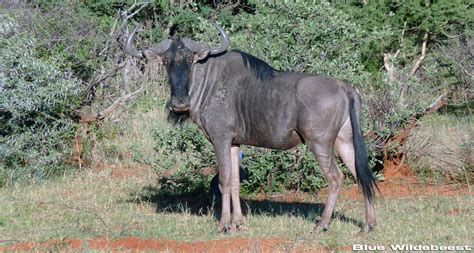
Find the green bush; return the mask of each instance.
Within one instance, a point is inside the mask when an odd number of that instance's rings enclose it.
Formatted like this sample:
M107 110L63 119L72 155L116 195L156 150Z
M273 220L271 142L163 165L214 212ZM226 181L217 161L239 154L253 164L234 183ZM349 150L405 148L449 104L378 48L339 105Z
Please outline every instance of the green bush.
M78 3L74 4L68 1L41 1L34 0L29 6L28 4L12 11L17 17L18 22L25 33L28 32L36 41L35 52L38 57L44 59L51 57L57 57L61 58L63 63L61 69L65 71L71 71L74 76L86 82L91 78L95 70L104 66L105 54L102 50L107 42L109 32L114 21L112 17L98 17L93 15L88 9L84 8ZM33 9L31 5L40 7Z
M279 192L287 190L297 190L310 192L314 192L326 185L326 181L315 160L313 155L306 146L302 145L291 151L268 150L262 148L248 147L246 146L242 148L244 154L242 163L248 174L247 179L243 184L242 190L247 193L260 192Z
M77 98L82 83L70 73L62 71L64 65L64 59L53 56L47 59L38 57L36 49L37 44L35 40L22 32L11 17L0 12L0 153L0 184L23 178L43 178L58 172L64 168L66 155L70 153L71 140L75 127L72 119L74 111L78 104Z
M209 185L211 175L204 175L202 172L203 169L210 167L216 168L216 164L215 157L212 145L205 138L203 134L199 131L195 125L184 125L179 127L167 129L158 128L154 130L155 149L159 155L157 163L158 167L156 169L160 175L168 175L160 177L159 181L164 192L170 193L182 194L194 192L198 188L202 188L203 185Z

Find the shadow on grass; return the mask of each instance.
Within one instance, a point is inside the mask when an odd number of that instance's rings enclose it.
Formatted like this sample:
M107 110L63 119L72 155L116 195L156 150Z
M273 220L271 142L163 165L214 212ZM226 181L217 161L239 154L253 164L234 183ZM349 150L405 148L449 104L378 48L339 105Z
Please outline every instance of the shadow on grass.
M157 213L190 213L194 215L213 215L218 220L220 217L220 201L214 201L220 198L220 194L216 194L216 187L211 187L211 192L205 183L200 185L185 193L173 192L166 191L154 186L148 186L142 189L138 194L134 194L135 198L128 201L142 203L149 203L155 205ZM315 218L321 215L324 209L324 204L320 203L296 202L290 202L267 200L253 200L241 198L241 204L244 215L248 213L274 216L289 215L303 218L315 222L319 221ZM362 222L348 217L340 212L335 212L332 219L337 219L343 222L352 224L362 229L363 225Z

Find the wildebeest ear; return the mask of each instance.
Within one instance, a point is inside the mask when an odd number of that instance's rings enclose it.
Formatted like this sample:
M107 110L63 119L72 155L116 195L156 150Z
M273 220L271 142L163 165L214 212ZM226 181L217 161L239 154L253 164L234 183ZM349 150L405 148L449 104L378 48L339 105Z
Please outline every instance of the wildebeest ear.
M194 53L193 63L195 63L207 57L210 51L208 48L202 48L200 49L195 52Z
M155 60L160 62L161 65L162 63L162 58L163 58L161 54L157 53L152 50L147 49L143 51L143 55L148 59Z

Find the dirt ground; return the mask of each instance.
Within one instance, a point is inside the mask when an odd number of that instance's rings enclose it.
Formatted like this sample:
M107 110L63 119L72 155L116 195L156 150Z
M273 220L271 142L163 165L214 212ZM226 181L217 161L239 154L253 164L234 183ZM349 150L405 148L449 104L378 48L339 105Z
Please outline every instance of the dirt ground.
M0 247L0 251L26 251L33 250L37 251L48 250L58 251L69 250L79 250L83 251L89 249L103 251L115 251L138 252L148 251L159 252L208 252L212 253L231 252L329 252L324 249L310 249L291 241L285 239L275 238L234 238L206 241L187 242L170 240L148 239L144 239L136 237L129 237L117 239L111 239L98 237L86 240L72 239L61 241L48 240L42 243L20 243L6 247Z
M248 238L236 237L216 240L191 242L160 239L145 239L137 237L112 238L96 237L84 240L79 239L51 240L43 242L13 242L8 246L0 246L0 251L70 251L96 250L110 252L157 252L262 252L331 252L326 248L311 248L285 238ZM458 185L428 185L420 183L414 176L401 176L378 183L377 198L404 198L416 196L429 196L440 195L445 196L470 195L469 189ZM271 196L256 195L255 199L262 199L266 198L290 203L308 199L309 194L298 192L288 192ZM110 170L111 176L120 178L124 177L141 176L148 173L146 169L136 170L118 167L108 166ZM361 200L362 196L357 185L345 186L341 191L340 198L345 199L356 199ZM465 210L448 210L447 215L456 215ZM323 188L317 196L324 199L327 194L327 190ZM343 251L351 250L351 246L343 246L338 248Z

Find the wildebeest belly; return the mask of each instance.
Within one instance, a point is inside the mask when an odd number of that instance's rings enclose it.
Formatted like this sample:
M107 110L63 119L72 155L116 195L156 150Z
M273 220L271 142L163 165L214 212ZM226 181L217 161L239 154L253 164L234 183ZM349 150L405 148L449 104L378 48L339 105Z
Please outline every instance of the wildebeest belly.
M301 139L296 130L297 115L295 97L292 88L280 86L274 84L272 87L258 87L262 89L252 89L240 93L236 102L237 110L237 132L233 143L238 145L242 144L277 149L290 149L301 143Z
M301 143L301 139L297 133L297 132L292 129L285 133L281 133L278 135L273 135L271 136L267 133L256 130L251 132L239 133L235 138L233 142L234 145L248 145L267 148L285 150L290 149L295 147Z

